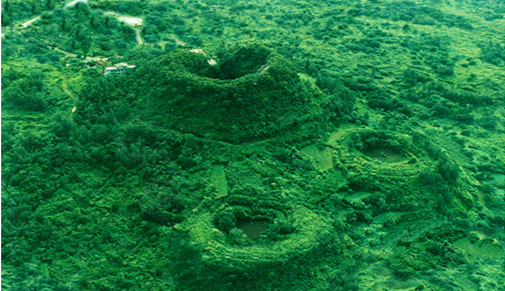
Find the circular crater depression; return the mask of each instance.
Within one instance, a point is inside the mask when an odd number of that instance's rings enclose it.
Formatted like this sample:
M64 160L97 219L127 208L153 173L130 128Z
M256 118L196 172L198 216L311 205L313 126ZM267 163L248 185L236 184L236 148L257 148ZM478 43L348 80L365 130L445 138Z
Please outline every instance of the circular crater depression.
M320 95L309 82L299 76L296 67L282 56L263 46L250 46L228 51L219 58L216 65L211 65L207 62L209 57L203 54L179 50L163 56L151 64L158 67L161 77L153 79L147 89L148 93L147 104L155 116L162 116L170 128L204 137L236 143L267 138L309 119L320 112Z
M261 244L288 239L290 235L297 231L293 224L289 211L280 211L272 209L264 208L259 211L254 210L250 207L236 205L232 205L223 210L216 213L213 217L213 225L222 232L227 235L226 240L227 244L232 244L246 246L253 245L250 240L254 240L256 244Z
M413 151L415 151L412 144L411 138L408 136L386 131L358 130L348 134L348 142L351 147L361 152L364 156L372 161L378 161L386 163L401 163L406 162L413 157Z
M200 210L181 225L188 230L189 238L193 245L198 246L204 263L208 265L224 267L231 270L246 270L260 264L268 264L295 258L306 253L319 245L323 237L331 235L331 226L327 219L312 210L300 205L286 206L285 202L260 193L249 193L252 194L230 195L223 200L221 206L209 207L218 210Z
M282 233L283 225L277 229L273 229L271 238L263 238L263 233L267 233L275 223L270 223L268 229L264 230L256 240L238 237L234 232L235 228L231 228L227 233L215 227L214 214L207 212L189 218L186 227L189 231L190 238L194 246L201 246L200 250L204 263L211 265L227 262L227 266L234 266L242 268L247 268L253 265L288 260L303 254L318 246L321 237L330 235L330 227L326 219L309 209L298 205L286 214L286 218L292 222L286 233ZM246 220L250 223L256 220ZM265 223L271 222L266 219Z
M258 74L265 73L269 69L267 64L269 60L268 59L272 53L269 49L262 47L243 47L235 51L231 51L224 54L221 58L222 59L217 66L208 67L207 70L200 71L195 73L201 76L206 77L224 80L234 80L250 74Z

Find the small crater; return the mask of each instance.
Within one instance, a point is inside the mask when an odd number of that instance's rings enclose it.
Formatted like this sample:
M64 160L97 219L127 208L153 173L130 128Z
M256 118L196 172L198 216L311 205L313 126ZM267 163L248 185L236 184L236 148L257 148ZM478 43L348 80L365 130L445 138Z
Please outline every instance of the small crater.
M209 71L208 77L223 80L232 80L240 78L249 74L254 74L261 73L260 69L264 67L267 62L268 57L272 52L264 47L258 46L260 47L242 47L237 51L224 57L223 61L219 66L211 68L215 70Z
M362 152L367 156L387 163L397 163L405 161L407 158L405 155L398 150L394 150L389 148L381 147L377 147L379 148L368 148Z
M243 233L248 237L246 238L252 239L254 240L259 238L261 233L266 230L268 229L270 222L267 220L255 220L251 221L245 220L237 220L236 225L237 228L243 231Z

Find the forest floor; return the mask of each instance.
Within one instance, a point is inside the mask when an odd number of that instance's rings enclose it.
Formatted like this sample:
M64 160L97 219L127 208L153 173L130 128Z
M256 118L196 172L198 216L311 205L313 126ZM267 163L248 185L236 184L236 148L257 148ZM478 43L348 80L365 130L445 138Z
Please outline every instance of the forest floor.
M77 54L76 54L62 50L58 48L55 47L51 49L53 49L64 54L66 56L64 57L76 58L77 56ZM87 56L86 58L82 60L82 62L97 61L103 60L106 57L100 56L91 57Z

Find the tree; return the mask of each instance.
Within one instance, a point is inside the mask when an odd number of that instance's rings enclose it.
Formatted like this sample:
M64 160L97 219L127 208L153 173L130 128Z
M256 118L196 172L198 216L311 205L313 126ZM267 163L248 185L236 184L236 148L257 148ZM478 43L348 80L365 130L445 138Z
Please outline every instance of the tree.
M68 31L73 27L73 23L70 17L69 16L63 15L62 20L61 27L64 31Z
M85 58L91 47L91 40L89 36L88 36L84 38L81 43L81 49Z
M3 11L2 15L3 14L7 12L11 12L11 5L10 1L6 0L8 1L3 1Z
M47 0L46 5L47 8L52 10L53 9L55 8L55 0Z
M102 17L98 15L94 14L95 15L92 15L90 22L91 26L97 29L101 29L103 26L103 24Z
M1 22L2 26L9 26L7 25L11 24L11 17L6 13L2 13L1 16Z
M39 1L33 1L32 3L32 7L31 9L32 13L38 15L36 14L40 14L42 10Z
M228 209L217 213L213 221L215 226L222 231L226 233L227 233L234 228L235 228L236 222L236 218L232 210Z

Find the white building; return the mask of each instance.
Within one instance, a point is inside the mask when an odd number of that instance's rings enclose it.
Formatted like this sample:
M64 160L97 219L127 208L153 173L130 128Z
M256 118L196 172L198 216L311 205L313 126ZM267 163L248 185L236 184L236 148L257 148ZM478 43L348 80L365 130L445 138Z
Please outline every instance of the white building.
M126 63L119 63L114 66L106 67L105 68L104 75L106 76L117 75L121 74L125 72L130 69L134 69L135 67L135 65L129 65Z

